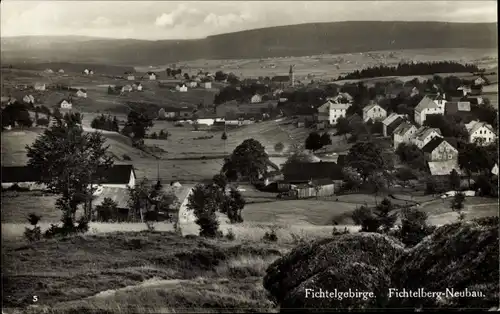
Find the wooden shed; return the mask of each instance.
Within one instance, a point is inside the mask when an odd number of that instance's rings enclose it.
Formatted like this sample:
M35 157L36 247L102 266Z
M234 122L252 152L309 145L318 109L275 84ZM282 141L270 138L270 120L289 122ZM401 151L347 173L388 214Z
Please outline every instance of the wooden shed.
M297 199L301 199L313 197L326 197L334 195L335 189L334 190L335 185L333 181L328 179L323 179L319 180L313 180L309 183L305 184L296 185L296 188L291 188L294 192Z

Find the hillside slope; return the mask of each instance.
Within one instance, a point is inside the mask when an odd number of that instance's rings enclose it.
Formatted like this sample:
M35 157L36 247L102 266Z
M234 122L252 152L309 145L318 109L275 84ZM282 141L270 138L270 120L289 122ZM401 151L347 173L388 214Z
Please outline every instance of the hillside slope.
M26 164L28 160L25 149L26 145L31 145L42 132L43 130L31 129L20 131L2 132L1 137L1 154L2 152L1 163L4 166L21 166ZM128 143L126 137L117 133L109 133L104 133L103 136L106 137L106 144L109 145L109 154L119 161L122 160L124 154L128 155L133 161L141 158L147 154L133 147Z
M39 61L53 61L106 62L112 64L142 65L163 64L184 60L207 59L238 59L295 56L388 50L435 48L497 48L497 23L456 23L434 22L410 22L352 21L350 22L315 23L274 27L217 35L195 40L170 40L150 41L130 39L93 39L85 40L79 38L70 44L64 38L64 43L54 38L48 38L44 44L39 44L44 39L35 37L20 39L15 37L2 39L2 60L11 62L35 58Z

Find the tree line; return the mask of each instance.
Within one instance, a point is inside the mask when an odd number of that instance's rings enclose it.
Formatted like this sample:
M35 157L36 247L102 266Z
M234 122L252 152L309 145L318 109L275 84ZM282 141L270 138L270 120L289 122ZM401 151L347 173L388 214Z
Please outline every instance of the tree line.
M423 62L401 63L396 66L387 66L383 65L365 68L361 70L357 70L343 76L339 76L337 80L372 78L376 77L393 76L427 75L432 75L436 73L475 72L473 73L481 71L475 64L463 64L452 61L438 61L436 62Z

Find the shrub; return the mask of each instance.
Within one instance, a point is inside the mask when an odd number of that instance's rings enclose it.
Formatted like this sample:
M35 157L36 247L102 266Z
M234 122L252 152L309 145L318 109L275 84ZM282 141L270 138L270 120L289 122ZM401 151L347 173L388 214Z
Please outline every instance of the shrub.
M38 223L41 219L41 217L33 213L30 213L27 219L28 221L33 227L32 229L28 228L25 228L24 236L29 242L33 242L38 241L41 239L41 230L39 226L37 226Z
M226 235L226 239L230 240L231 241L235 240L235 235L232 229L229 229L227 234Z
M106 222L115 218L116 218L117 210L117 203L115 202L110 198L105 198L102 203L103 204L97 205L95 209L97 213L97 220L99 221Z
M130 161L132 160L130 156L126 154L123 154L122 156L123 160Z
M401 225L399 229L390 233L394 236L407 246L411 247L417 244L423 240L426 236L430 235L434 231L436 227L428 225L427 222L428 215L424 212L419 210L416 208L408 208L402 210L401 215Z
M283 151L284 147L284 144L281 142L277 143L274 147L274 150L279 153Z
M271 228L270 231L266 231L265 235L263 236L263 240L265 241L272 242L276 242L278 239L276 232L277 231L273 228Z
M334 227L333 226L332 235L332 236L336 236L341 235L348 234L350 233L348 229L346 228L348 227L344 227L344 230L339 230L338 228Z

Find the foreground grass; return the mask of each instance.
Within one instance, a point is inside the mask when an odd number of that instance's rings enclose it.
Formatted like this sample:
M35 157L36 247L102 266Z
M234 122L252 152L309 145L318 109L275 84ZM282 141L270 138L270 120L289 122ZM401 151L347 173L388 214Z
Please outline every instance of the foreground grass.
M64 309L77 308L103 308L115 312L139 311L144 312L193 308L215 309L250 308L254 311L272 309L273 305L268 300L262 286L261 280L268 265L293 246L280 243L272 243L241 241L211 240L194 237L183 238L168 232L121 232L102 235L73 236L60 239L44 240L34 244L22 244L17 241L3 241L2 266L3 303L5 308L33 306L33 295L39 296L35 306ZM150 284L139 286L146 281ZM126 290L110 291L125 288Z

